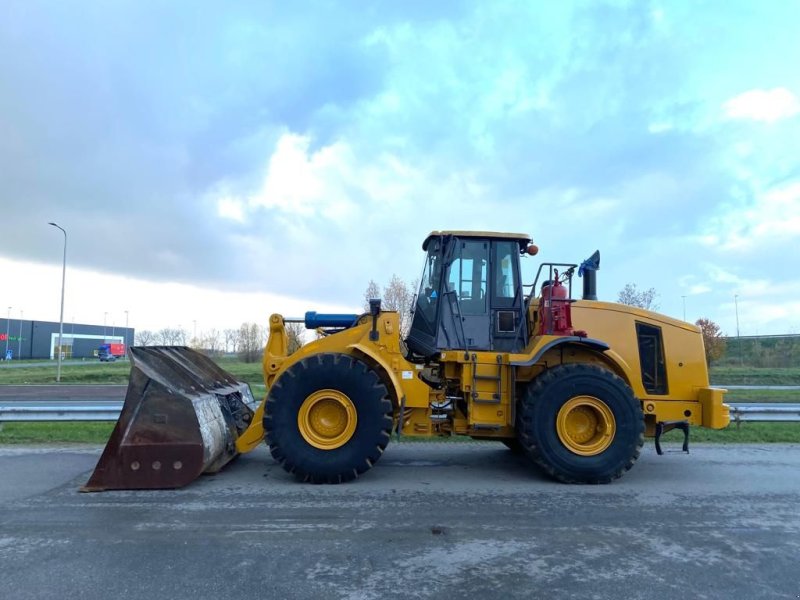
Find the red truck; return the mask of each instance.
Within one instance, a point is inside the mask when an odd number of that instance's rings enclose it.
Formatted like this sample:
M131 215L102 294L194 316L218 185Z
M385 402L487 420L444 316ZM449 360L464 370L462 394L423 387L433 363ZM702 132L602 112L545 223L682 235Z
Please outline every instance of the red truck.
M113 362L125 355L125 344L119 343L102 344L98 349L98 357L101 362Z

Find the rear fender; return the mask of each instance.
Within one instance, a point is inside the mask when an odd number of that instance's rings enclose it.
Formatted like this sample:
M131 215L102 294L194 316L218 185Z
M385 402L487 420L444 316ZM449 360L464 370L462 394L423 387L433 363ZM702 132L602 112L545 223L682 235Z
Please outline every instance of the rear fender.
M612 349L606 342L596 339L574 336L559 336L544 340L535 348L530 356L522 360L512 361L511 365L519 367L530 367L542 361L555 352L560 354L572 352L585 355L590 355L607 368L625 380L629 386L636 379L631 376L631 368L625 359ZM561 357L566 362L570 362L568 357Z
M522 360L516 360L511 362L511 366L524 367L533 366L549 351L558 347L562 349L572 346L580 347L592 350L601 353L608 352L610 348L608 344L600 340L589 338L574 336L548 336L542 338L540 343L534 349L530 356Z

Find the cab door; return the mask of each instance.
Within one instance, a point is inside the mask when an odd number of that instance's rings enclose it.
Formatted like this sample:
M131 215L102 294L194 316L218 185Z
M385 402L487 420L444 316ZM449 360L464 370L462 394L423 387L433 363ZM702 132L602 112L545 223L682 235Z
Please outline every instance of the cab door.
M445 281L448 300L445 304L449 315L442 314L442 322L446 329L450 329L447 322L451 321L452 329L447 336L451 341L455 339L461 342L455 346L472 350L490 350L490 324L488 275L490 242L484 239L458 239L453 258L449 265Z
M491 279L491 349L506 352L520 352L527 344L526 323L524 313L519 261L520 247L518 241L494 240L491 245L491 261L490 265Z

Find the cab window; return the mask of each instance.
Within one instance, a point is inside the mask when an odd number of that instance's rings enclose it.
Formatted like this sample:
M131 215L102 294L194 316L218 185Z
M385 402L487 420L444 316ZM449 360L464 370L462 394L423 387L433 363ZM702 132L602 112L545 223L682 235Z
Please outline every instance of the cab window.
M459 301L461 313L465 315L483 314L487 312L487 282L488 244L484 241L461 241L458 253L449 266L447 281L448 291L455 293Z

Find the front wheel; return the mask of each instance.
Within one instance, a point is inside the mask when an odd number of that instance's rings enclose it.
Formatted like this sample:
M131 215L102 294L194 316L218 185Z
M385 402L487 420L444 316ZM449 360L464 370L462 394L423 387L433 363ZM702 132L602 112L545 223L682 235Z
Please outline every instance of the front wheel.
M554 367L533 380L527 389L521 403L518 427L519 438L528 455L551 476L563 482L576 483L607 483L618 478L633 466L643 447L644 419L640 404L633 395L632 390L622 379L605 369L593 365L568 364Z
M502 442L513 454L518 455L522 455L525 451L523 446L518 439L514 438L510 438L506 439L503 439Z
M323 353L303 359L292 365L273 383L267 399L263 423L266 439L273 457L286 470L302 480L317 483L338 483L352 480L368 470L378 461L389 441L393 420L392 404L387 389L376 372L363 362L349 355L334 353Z

